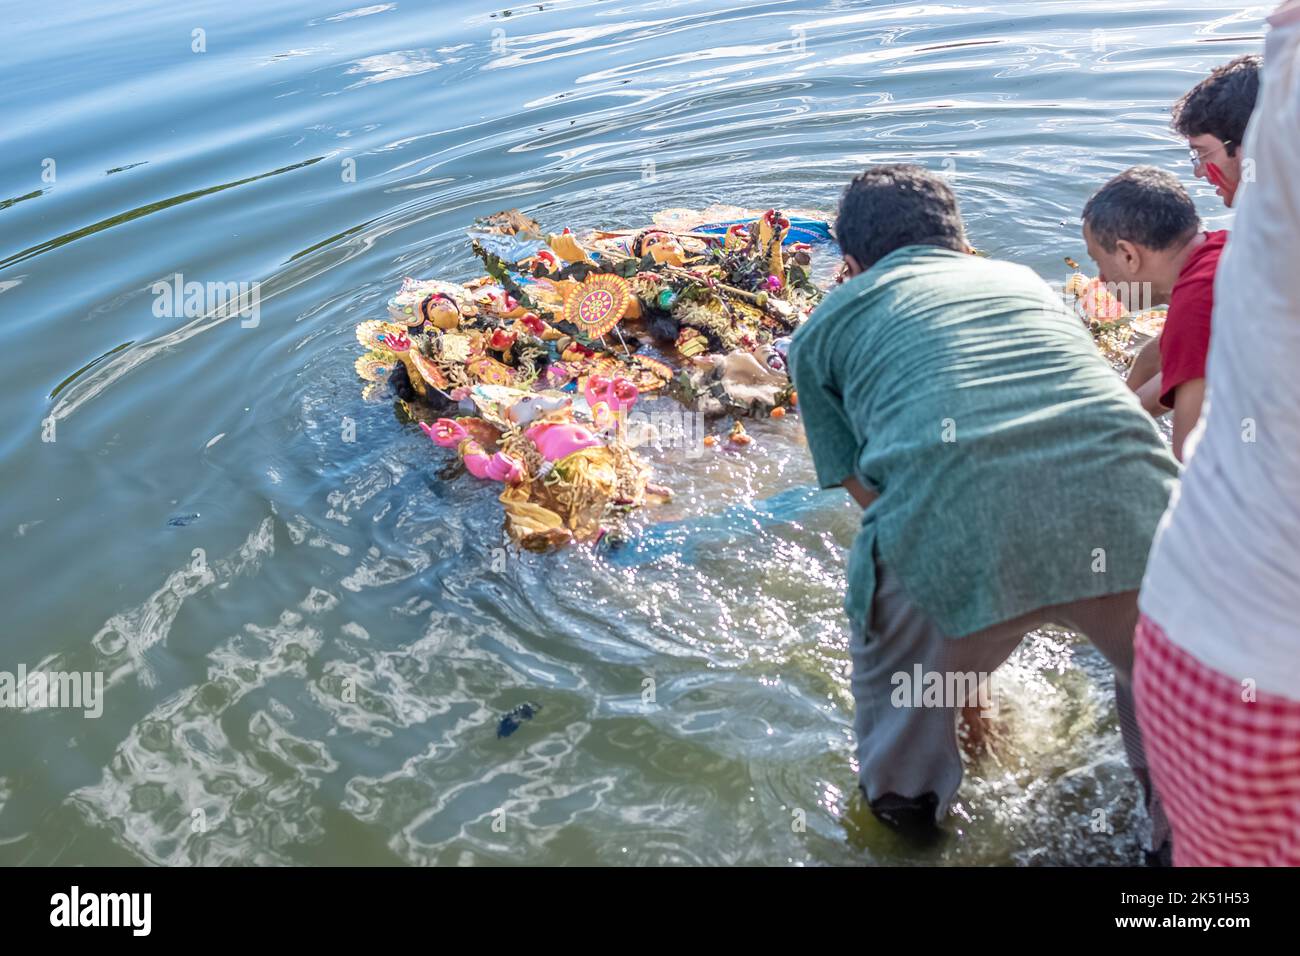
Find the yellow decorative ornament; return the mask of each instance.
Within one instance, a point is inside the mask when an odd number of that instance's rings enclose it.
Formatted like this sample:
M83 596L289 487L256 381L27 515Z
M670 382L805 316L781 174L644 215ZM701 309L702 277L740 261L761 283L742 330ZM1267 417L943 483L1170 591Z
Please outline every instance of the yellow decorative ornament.
M472 356L473 349L473 339L469 334L449 333L438 336L437 346L442 358L446 362L462 364L467 363Z
M675 345L678 350L684 357L691 358L704 354L709 350L709 344L707 338L699 331L688 326L682 326Z
M564 318L591 338L601 338L614 328L623 317L632 296L630 287L624 279L610 274L599 274L590 276L567 296L564 307Z
M356 325L356 338L361 345L372 350L393 351L392 347L388 342L392 339L397 339L406 334L406 329L393 323L379 320L368 320Z
M591 261L585 250L579 245L571 233L567 232L557 234L552 234L548 236L547 242L552 251L568 262L587 262Z
M450 385L445 375L435 364L416 349L410 349L410 360L425 382L440 390L446 390Z
M363 380L372 383L386 383L397 361L396 357L391 352L384 350L373 350L357 358L354 366L357 373Z
M768 265L770 274L776 276L784 281L785 275L782 247L790 228L790 221L777 210L768 210L758 219L758 237L761 248L766 251L769 258Z
M489 385L510 386L514 384L515 374L513 370L507 366L490 357L482 357L470 361L466 366L466 370L475 380Z
M674 373L671 367L663 362L648 356L638 354L631 357L638 373L631 377L638 389L643 392L653 391L662 388L672 381Z
M371 350L371 354L382 353L389 353L406 367L411 386L418 396L424 397L427 393L427 386L413 360L415 352L410 338L405 329L393 323L370 320L360 323L356 328L356 335L359 342ZM366 376L361 367L357 367L358 373Z

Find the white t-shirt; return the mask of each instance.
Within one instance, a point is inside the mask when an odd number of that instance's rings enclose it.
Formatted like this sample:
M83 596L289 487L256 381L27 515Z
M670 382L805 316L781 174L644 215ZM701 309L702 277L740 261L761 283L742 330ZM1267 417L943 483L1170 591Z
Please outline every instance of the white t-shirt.
M1260 690L1300 700L1300 7L1275 15L1266 45L1260 98L1248 129L1236 221L1218 270L1207 376L1207 408L1190 440L1192 449L1180 486L1157 532L1140 597L1141 609L1178 645L1210 667L1237 680L1253 679Z

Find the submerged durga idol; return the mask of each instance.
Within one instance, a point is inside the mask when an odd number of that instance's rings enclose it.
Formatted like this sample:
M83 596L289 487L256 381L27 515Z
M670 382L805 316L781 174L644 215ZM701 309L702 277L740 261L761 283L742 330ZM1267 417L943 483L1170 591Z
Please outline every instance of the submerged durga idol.
M500 483L507 533L525 549L546 550L573 542L597 543L633 509L665 501L671 493L653 483L649 465L629 439L626 414L645 395L665 395L712 419L732 416L726 447L748 444L739 416L783 417L796 401L785 366L785 345L823 295L809 278L814 243L829 239L829 226L819 219L727 209L701 215L680 209L655 216L655 224L637 231L544 232L515 210L479 221L469 234L486 274L467 283L407 279L389 304L389 321L369 320L357 326L357 338L368 351L355 363L371 397L392 388L405 411L439 447L454 450L474 477Z

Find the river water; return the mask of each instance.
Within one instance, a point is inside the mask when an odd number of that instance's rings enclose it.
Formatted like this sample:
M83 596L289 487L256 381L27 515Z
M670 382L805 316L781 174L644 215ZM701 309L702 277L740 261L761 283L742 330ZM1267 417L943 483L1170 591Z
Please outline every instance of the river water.
M1168 105L1213 65L1260 47L1266 5L1220 0L1004 0L1000 3L556 1L496 9L484 2L384 3L4 3L0 48L0 332L5 357L0 524L4 614L0 667L103 672L103 716L65 710L0 710L0 863L712 863L793 864L1134 862L1135 794L1123 762L1103 663L1064 633L1036 634L998 677L999 712L988 754L972 763L944 844L923 852L901 846L869 817L855 791L841 593L855 510L841 494L817 494L796 419L755 423L748 452L660 456L655 468L678 495L618 553L507 554L492 488L438 477L444 457L384 402L363 402L353 368L356 322L378 317L403 276L467 279L477 273L462 232L474 217L516 205L551 227L639 226L657 209L714 203L832 209L843 182L870 162L912 160L952 175L977 247L1062 279L1065 255L1085 258L1076 218L1087 195L1114 171L1145 161L1191 176L1185 152L1167 130ZM259 320L171 315L151 287L179 273L187 281L260 283ZM541 708L511 736L498 737L500 717L525 701ZM1215 225L1226 220L1211 191L1198 182L1197 203Z

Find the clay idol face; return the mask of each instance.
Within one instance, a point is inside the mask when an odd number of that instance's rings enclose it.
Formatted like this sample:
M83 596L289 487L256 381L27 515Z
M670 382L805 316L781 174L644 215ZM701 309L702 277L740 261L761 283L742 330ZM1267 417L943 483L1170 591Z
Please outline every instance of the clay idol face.
M563 410L571 404L571 399L567 396L556 393L537 393L524 396L514 403L507 412L507 418L512 422L519 425L527 425L542 415Z

